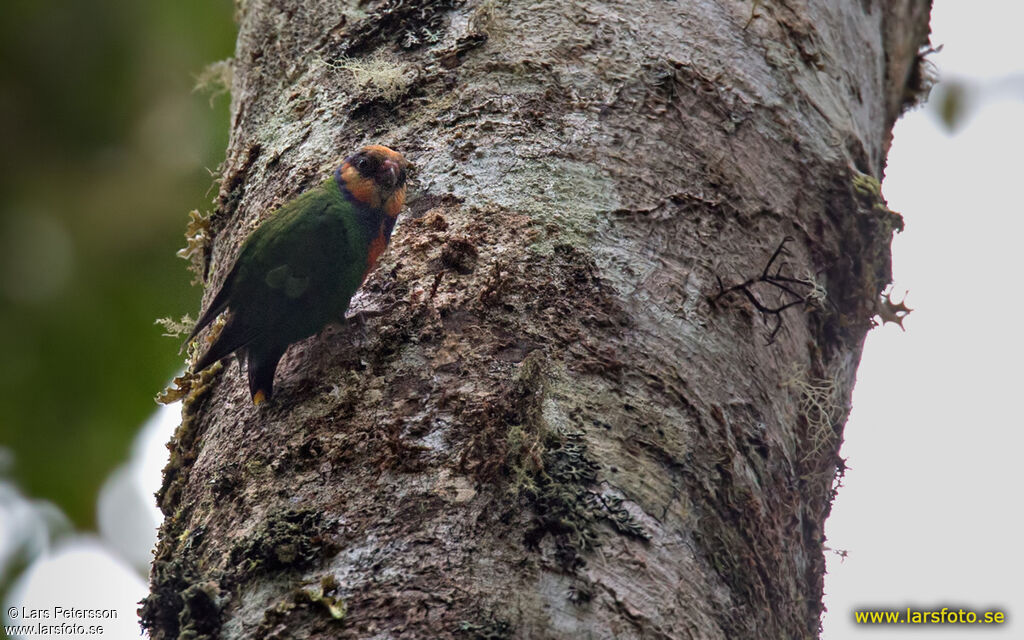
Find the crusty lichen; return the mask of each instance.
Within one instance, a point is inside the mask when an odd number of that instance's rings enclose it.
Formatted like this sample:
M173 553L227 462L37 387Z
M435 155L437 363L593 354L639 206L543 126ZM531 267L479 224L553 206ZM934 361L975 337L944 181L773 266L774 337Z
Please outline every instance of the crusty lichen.
M459 631L465 637L474 640L507 640L513 636L513 626L506 620L489 614L485 615L479 622L462 621L459 626Z
M574 573L586 563L582 555L599 547L598 522L608 522L618 533L642 540L648 540L649 534L623 505L622 497L601 494L592 487L597 479L598 465L589 458L582 432L550 432L545 441L541 468L535 473L533 483L524 486L524 494L537 516L534 526L525 536L528 546L537 546L543 538L550 535L554 538L556 558L564 570Z
M325 537L326 527L321 513L310 509L283 509L271 513L257 530L248 535L234 545L230 554L230 564L234 581L249 579L254 575L286 569L298 569L308 566L332 547Z
M197 374L189 372L174 379L173 385L157 396L157 402L167 404L182 399L182 419L169 446L170 456L167 464L163 470L163 482L156 495L157 503L166 516L170 516L178 506L180 493L187 482L189 469L196 456L195 447L198 437L196 426L194 407L196 403L210 391L213 380L224 365L217 363Z
M448 11L456 5L455 0L420 0L416 2L408 2L404 0L386 0L364 18L358 21L346 34L345 50L348 55L367 49L376 42L393 42L403 49L410 50L423 46L438 43L444 30L444 22Z
M536 476L544 468L542 459L547 431L541 415L546 383L543 351L537 350L529 353L520 366L509 394L509 398L518 419L508 427L505 439L505 467L511 479L510 488L515 496L536 492Z
M151 591L142 601L139 611L141 625L154 637L194 640L213 640L218 637L221 623L222 594L218 581L209 579L203 580L196 568L195 551L205 535L205 529L201 527L177 533L180 522L170 517L162 527L162 541L174 540L174 544L166 544L160 548L151 568Z
M599 522L608 522L618 533L646 541L649 535L625 506L622 496L603 493L595 489L599 467L589 456L583 433L550 424L543 414L549 387L553 383L544 351L535 349L524 358L510 384L498 397L469 412L474 434L464 448L463 457L474 461L467 469L480 480L505 482L507 499L527 507L534 513L534 519L523 540L529 548L538 548L544 539L550 537L554 540L556 561L562 569L578 578L577 570L584 565L583 555L599 545ZM585 585L577 585L575 590L586 594Z
M290 626L296 626L297 622L291 617L300 612L326 614L328 624L335 625L343 623L347 614L347 608L344 601L338 593L340 585L333 575L325 574L316 586L294 589L282 600L265 610L262 619L253 636L268 640L291 637L287 632Z
M180 630L178 640L214 640L219 637L219 631L221 624L221 614L220 589L215 581L207 581L190 585L181 592L182 609L179 614Z

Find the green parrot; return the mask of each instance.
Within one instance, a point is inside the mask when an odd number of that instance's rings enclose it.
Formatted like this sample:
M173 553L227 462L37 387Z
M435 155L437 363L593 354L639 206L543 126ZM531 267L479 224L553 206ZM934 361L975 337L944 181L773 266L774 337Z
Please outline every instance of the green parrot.
M351 299L388 244L396 219L405 202L407 169L411 166L402 155L386 147L375 145L362 148L345 160L326 181L283 205L249 235L222 286L188 338L189 342L227 308L231 313L220 334L194 367L196 373L233 353L246 362L249 387L254 404L260 404L271 397L276 366L289 345L320 331L327 323L343 318Z

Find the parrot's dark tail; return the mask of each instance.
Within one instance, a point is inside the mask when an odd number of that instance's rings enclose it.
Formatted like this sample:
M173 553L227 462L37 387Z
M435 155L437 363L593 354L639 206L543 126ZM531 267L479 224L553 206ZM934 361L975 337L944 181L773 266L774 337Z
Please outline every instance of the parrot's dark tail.
M284 349L277 349L267 352L259 352L249 349L247 360L247 369L250 392L255 404L259 404L271 397L273 390L273 381L277 365L284 352Z

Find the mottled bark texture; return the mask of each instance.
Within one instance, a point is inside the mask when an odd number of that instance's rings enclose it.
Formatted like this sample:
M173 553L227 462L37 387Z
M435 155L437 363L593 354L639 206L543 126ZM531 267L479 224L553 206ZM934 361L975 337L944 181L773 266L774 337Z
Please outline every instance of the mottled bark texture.
M235 362L192 381L160 499L165 515L143 617L154 638L809 638L818 635L824 566L823 527L842 462L837 454L862 343L890 275L890 239L901 222L878 195L892 124L924 86L920 50L928 41L928 0L601 1L391 0L376 1L246 0L238 6L239 36L232 78L232 134L210 230L207 303L248 232L279 203L320 181L337 157L371 141L399 149L419 167L415 191L385 259L364 285L358 306L384 312L364 327L332 328L291 348L278 371L275 402L254 408ZM784 237L793 237L768 274L791 278L718 295L720 289L759 275ZM800 299L778 317L757 310Z

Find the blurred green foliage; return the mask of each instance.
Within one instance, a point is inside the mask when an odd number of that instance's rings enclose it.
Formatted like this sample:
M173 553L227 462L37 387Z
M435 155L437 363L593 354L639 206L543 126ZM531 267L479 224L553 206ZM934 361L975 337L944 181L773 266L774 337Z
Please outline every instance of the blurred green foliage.
M12 475L28 494L56 502L80 526L93 526L97 491L111 469L126 458L135 431L154 410L153 398L182 364L177 342L161 336L155 318L197 312L200 293L175 251L183 244L183 231L189 209L206 207L216 192L211 172L222 160L227 141L228 100L193 93L194 78L207 64L232 55L235 31L231 0L176 0L169 2L126 0L3 0L0 4L0 118L4 145L0 163L0 445L14 451Z
M991 79L980 79L965 77L944 77L933 89L927 106L948 134L959 133L984 106L1003 99L1024 100L1024 74L1012 74Z
M970 103L976 90L969 89L965 83L954 80L940 82L933 91L931 102L932 108L939 118L940 122L949 134L959 130L964 124L971 106Z

